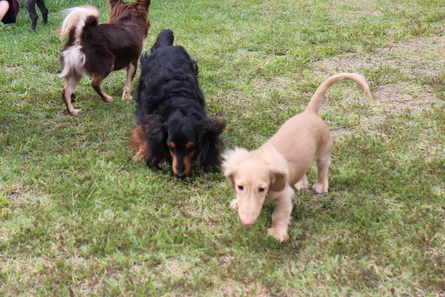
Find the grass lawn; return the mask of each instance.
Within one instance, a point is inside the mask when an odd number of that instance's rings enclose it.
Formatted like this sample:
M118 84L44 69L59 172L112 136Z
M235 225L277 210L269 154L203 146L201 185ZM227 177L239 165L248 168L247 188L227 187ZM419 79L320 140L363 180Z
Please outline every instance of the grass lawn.
M354 82L341 81L329 89L320 113L332 131L334 143L330 175L330 192L323 196L304 191L296 193L288 240L281 244L267 234L272 206L266 206L255 225L248 227L242 225L235 210L228 208L234 196L222 173L205 173L195 169L189 178L181 180L174 177L168 165L155 172L141 163L134 164L128 142L134 119L134 102L120 100L125 80L125 71L114 72L104 82L103 89L116 99L110 103L103 103L85 78L77 87L74 107L84 109L78 117L67 116L61 96L63 81L59 76L58 58L63 44L54 32L63 20L62 9L87 3L78 0L46 1L50 12L48 25L38 24L36 32L32 32L26 8L22 7L16 24L0 26L0 296L387 296L445 296L445 7L442 0L311 0L226 0L153 0L150 9L151 27L143 49L148 51L162 28L171 28L176 34L176 44L183 45L199 63L201 85L206 98L209 115L227 119L227 128L223 135L226 148L243 147L254 149L271 137L285 120L304 109L316 88L328 77L340 72L358 72L366 77L375 98L368 100ZM88 1L100 9L103 23L109 14L106 0ZM315 167L309 171L309 181L315 182Z

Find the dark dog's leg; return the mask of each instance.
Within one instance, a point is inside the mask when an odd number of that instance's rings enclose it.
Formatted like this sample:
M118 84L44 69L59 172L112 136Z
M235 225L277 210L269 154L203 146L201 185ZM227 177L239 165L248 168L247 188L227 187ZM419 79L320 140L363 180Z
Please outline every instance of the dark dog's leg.
M101 82L110 74L108 73L104 75L95 76L91 84L94 89L99 95L104 102L111 102L113 99L114 98L110 96L103 92L100 86Z
M48 10L44 2L44 0L36 0L36 3L40 10L42 14L42 22L43 24L47 24L48 18Z
M30 16L31 22L31 28L34 32L36 30L36 26L38 18L38 15L35 8L35 0L25 0L24 3L27 10Z
M132 99L131 93L132 87L133 78L134 78L137 68L137 60L131 62L130 63L127 68L127 78L123 93L122 98L122 100L128 100Z
M62 96L68 110L69 114L74 115L78 115L81 111L81 109L74 109L71 102L71 96L73 91L79 82L82 76L77 74L73 74L70 76L65 77L65 83L64 88L62 91Z

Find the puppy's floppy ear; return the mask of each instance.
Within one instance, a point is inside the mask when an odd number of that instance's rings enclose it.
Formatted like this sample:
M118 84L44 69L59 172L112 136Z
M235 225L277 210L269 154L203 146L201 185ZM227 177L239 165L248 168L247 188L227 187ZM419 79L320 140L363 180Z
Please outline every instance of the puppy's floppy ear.
M233 188L235 187L234 182L234 176L236 172L238 163L242 160L248 157L249 157L250 153L246 149L240 148L236 148L233 150L225 151L223 154L224 161L222 165L222 166L224 170L224 174L228 181L230 186Z
M270 186L270 190L275 191L279 191L283 190L289 181L289 172L288 165L286 160L274 147L270 145L265 145L261 150L261 158L267 163L269 167L271 183Z
M280 167L270 168L271 176L271 180L272 182L270 186L270 190L275 191L279 191L283 190L288 183L288 171L286 166L286 168Z

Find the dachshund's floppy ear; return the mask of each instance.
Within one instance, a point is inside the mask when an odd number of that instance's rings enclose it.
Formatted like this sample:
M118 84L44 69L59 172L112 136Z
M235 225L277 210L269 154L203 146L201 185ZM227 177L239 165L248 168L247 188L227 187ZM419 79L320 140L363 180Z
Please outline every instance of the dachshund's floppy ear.
M224 147L223 142L219 135L224 131L226 125L225 121L221 121L214 119L204 119L202 128L204 132L199 142L199 148L197 151L197 155L196 159L205 167L210 167L216 169L221 165L220 152Z
M158 115L148 115L144 120L142 128L144 132L144 136L146 137L146 143L149 144L147 149L144 155L144 159L149 167L157 167L159 163L160 163L168 158L169 154L168 148L165 146L167 135L166 130L163 122L162 116Z
M224 174L228 181L230 186L233 188L235 187L234 182L234 176L236 172L238 163L242 160L248 157L249 157L250 153L246 149L240 148L236 148L233 150L225 151L223 155L224 161L222 165L222 166L224 170Z
M266 161L269 167L271 183L270 186L270 190L278 192L284 189L289 182L289 172L288 165L286 160L272 145L267 145L262 148L261 153L261 158Z

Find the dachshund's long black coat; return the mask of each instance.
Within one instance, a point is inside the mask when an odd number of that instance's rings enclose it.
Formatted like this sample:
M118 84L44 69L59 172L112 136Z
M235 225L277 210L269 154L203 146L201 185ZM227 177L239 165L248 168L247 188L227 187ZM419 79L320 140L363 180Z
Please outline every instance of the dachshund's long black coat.
M172 163L173 171L177 177L184 177L189 173L193 163L199 163L205 168L217 169L220 165L220 152L223 146L220 136L225 127L225 122L208 118L206 114L204 96L199 87L198 78L198 66L190 57L186 50L181 46L173 46L174 36L172 30L166 29L159 34L150 54L146 54L141 57L141 77L139 81L138 88L136 115L136 126L133 131L130 141L131 146L138 149L134 160L144 159L149 167L157 167L161 163L165 161Z

